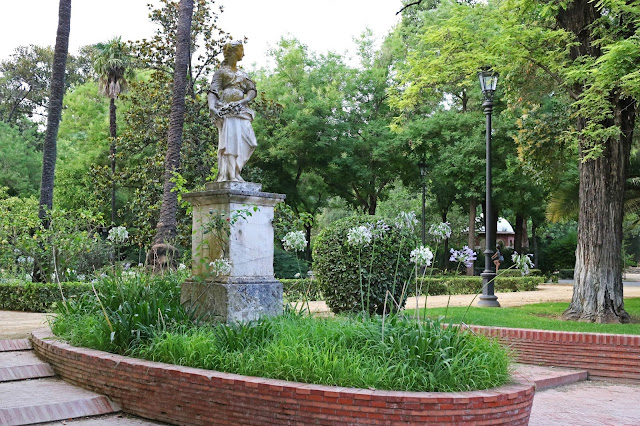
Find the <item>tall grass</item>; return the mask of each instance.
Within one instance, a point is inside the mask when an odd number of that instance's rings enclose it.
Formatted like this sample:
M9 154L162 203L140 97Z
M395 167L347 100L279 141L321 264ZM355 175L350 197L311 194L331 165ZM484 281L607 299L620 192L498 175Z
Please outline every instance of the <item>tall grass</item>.
M65 307L60 307L52 324L53 332L73 344L118 353L125 354L139 343L148 339L157 332L170 329L189 323L189 316L180 304L180 286L185 277L182 273L173 273L160 276L153 276L139 272L116 271L116 273L102 277L94 284L95 294L85 294L75 300L69 300Z
M364 321L351 317L320 319L291 313L251 324L221 325L162 332L157 334L134 350L135 355L152 360L247 375L302 382L352 387L413 391L459 391L491 388L505 383L508 379L509 356L497 342L470 333L456 327L443 328L439 322L418 323L395 317L386 320L383 331L380 317Z

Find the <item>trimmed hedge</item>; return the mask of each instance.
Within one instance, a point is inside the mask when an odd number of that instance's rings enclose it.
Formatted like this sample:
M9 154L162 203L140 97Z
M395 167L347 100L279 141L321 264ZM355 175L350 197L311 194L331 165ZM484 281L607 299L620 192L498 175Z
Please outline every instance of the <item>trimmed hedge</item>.
M8 310L34 312L53 312L55 305L61 301L59 285L52 283L35 283L23 281L13 281L9 282L0 282L0 310ZM445 276L443 277L427 277L423 278L422 292L425 293L428 285L430 295L459 294L475 294L481 290L482 282L482 277L454 276ZM308 279L282 279L284 297L289 301L300 301L305 299L305 295L308 291L308 301L324 300L317 281ZM496 278L495 287L496 291L503 292L528 291L536 290L543 277L527 276L523 277L519 275L512 277L502 277ZM91 283L77 282L62 282L61 284L65 297L69 299L77 298L84 294L93 294ZM415 295L415 280L412 280L407 289L407 296Z
M463 294L474 294L481 291L482 283L482 278L475 276L442 276L438 277L432 277L418 278L423 281L422 288L423 294L429 285L429 295ZM544 277L540 276L522 276L519 271L516 276L510 277L501 276L495 280L495 291L504 292L531 291L537 290L538 285L544 282ZM307 279L285 280L282 279L284 296L290 301L303 300L305 293L309 287L309 293L308 300L324 300L321 292L314 280ZM415 280L412 280L406 291L409 296L415 296Z
M60 288L57 283L34 283L26 281L10 281L6 282L0 282L0 309L7 310L34 312L52 312L57 304L61 302ZM92 293L91 284L82 282L62 282L61 285L65 298L70 299L76 298L83 294Z
M482 288L482 278L474 276L453 276L449 277L431 277L419 278L422 282L422 294L426 293L428 288L428 295L440 295L475 294L481 292ZM538 285L544 281L544 277L538 277L524 276L519 275L514 277L500 277L495 279L495 292L507 292L530 291L537 290ZM414 279L407 290L409 296L415 296L416 292L416 284Z

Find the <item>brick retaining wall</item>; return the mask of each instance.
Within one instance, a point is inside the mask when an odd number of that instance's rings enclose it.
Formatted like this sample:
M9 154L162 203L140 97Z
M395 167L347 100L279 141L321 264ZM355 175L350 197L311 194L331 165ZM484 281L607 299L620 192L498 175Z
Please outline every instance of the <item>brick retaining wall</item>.
M551 331L475 326L469 326L472 331L499 338L507 346L515 350L518 362L532 364L576 368L587 370L590 379L615 379L629 381L640 382L640 336Z
M107 395L120 404L125 412L156 420L185 425L238 424L255 425L300 423L305 424L438 424L455 423L527 425L535 392L533 384L515 384L484 391L445 393L386 391L315 385L244 376L141 360L88 349L76 348L54 339L49 330L38 330L32 334L33 347L38 355L53 365L56 372L67 381L85 388Z

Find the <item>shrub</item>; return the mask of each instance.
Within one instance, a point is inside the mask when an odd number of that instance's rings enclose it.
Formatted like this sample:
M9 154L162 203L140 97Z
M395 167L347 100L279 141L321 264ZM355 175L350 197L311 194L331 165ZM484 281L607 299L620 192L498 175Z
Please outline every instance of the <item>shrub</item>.
M53 312L62 300L59 284L49 283L34 283L27 281L11 280L13 281L0 282L0 309L7 310L34 312ZM63 282L61 285L64 296L70 301L77 299L83 295L92 294L91 284L80 282Z
M522 275L522 271L518 269L502 270L502 268L501 267L499 272L500 278L511 277L521 277ZM527 276L534 277L540 277L544 276L544 275L540 269L529 269L529 274L528 272Z
M409 259L410 251L416 247L416 240L406 228L396 224L387 223L388 230L379 233L382 224L376 216L355 216L336 221L323 230L314 241L314 269L318 282L318 286L325 298L326 303L334 313L363 311L362 300L364 300L364 309L369 308L370 313L384 313L385 292L389 291L400 306L404 306L403 285L409 280L413 267ZM350 229L363 226L374 226L377 236L368 244L360 249L347 243L347 235Z
M303 259L296 259L296 252L288 252L275 245L274 250L274 257L273 261L274 271L274 276L279 279L294 279L297 273L301 273L303 277L307 274L309 267L308 262Z
M571 269L560 269L558 272L558 277L561 279L574 279L574 270L573 268Z
M449 294L453 295L460 294L474 294L479 293L482 289L482 277L456 276L447 276L445 277L430 277L420 278L417 280L422 281L422 293L428 291L428 295L444 295ZM506 277L502 276L495 279L495 291L503 292L531 291L536 290L538 285L543 281L544 277L533 277L527 276L523 277L519 275L512 277ZM416 292L414 281L407 290L410 296L415 296Z
M38 215L38 200L33 197L27 198L6 197L5 193L0 190L0 209L3 213L0 217L0 273L7 276L24 278L33 272L35 258L39 261L44 270L46 280L52 280L52 274L56 270L61 281L82 280L82 275L89 276L95 270L108 263L111 250L98 234L103 224L101 218L88 210L68 211L54 210L49 213L50 228L44 229Z

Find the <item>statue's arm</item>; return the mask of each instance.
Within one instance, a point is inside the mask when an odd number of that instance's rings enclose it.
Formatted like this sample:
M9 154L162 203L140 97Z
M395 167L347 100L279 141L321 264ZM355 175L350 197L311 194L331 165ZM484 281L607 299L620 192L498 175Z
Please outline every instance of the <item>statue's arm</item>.
M221 112L219 110L222 102L220 101L219 94L222 89L222 74L218 71L214 74L207 96L209 108L213 114L219 117Z

